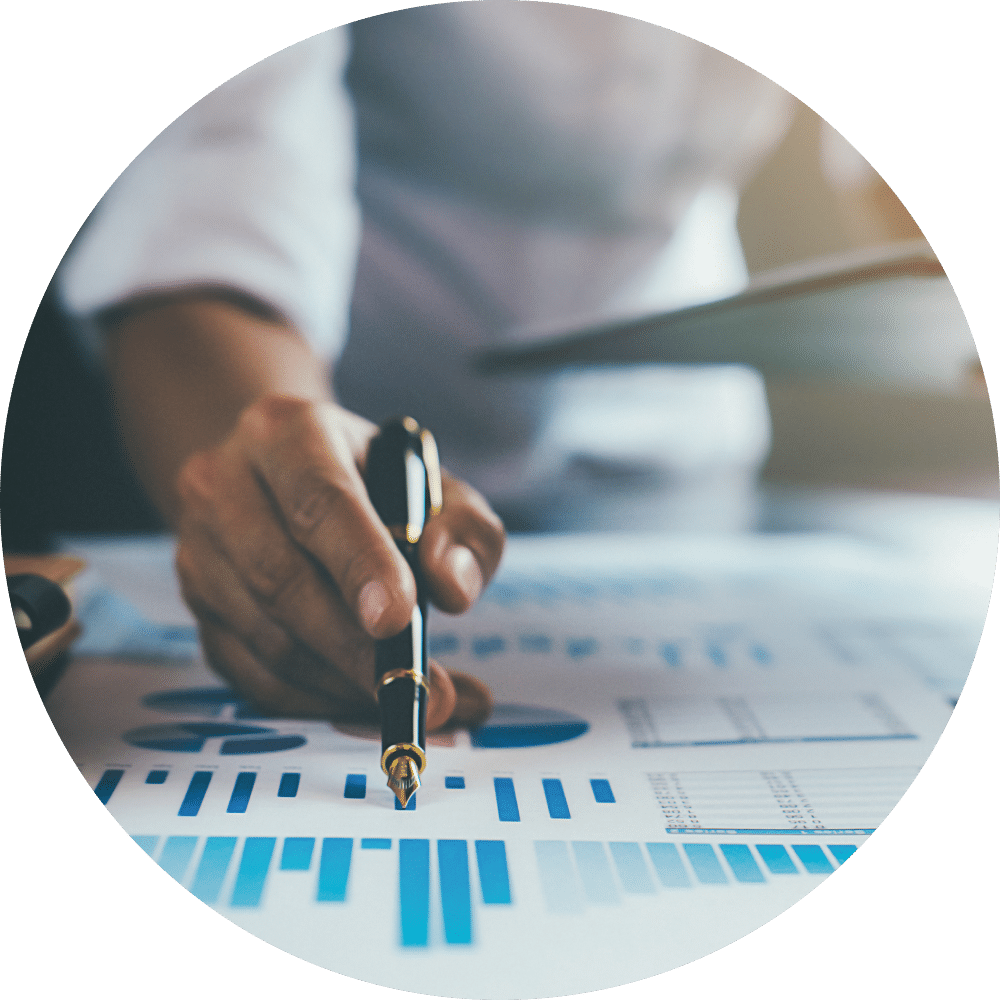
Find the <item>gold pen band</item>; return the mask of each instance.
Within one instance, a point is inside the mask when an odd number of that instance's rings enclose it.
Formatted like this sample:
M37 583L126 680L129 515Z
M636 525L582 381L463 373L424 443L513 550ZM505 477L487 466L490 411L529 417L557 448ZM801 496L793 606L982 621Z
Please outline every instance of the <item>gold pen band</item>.
M376 687L375 691L376 697L382 687L396 679L410 679L416 684L420 685L429 695L429 688L426 677L419 671L407 668L397 668L387 672L380 680Z
M424 750L414 743L402 743L392 745L384 750L381 759L381 767L384 773L388 774L388 764L391 758L404 754L412 757L418 762L418 773L422 773L426 766L427 759Z

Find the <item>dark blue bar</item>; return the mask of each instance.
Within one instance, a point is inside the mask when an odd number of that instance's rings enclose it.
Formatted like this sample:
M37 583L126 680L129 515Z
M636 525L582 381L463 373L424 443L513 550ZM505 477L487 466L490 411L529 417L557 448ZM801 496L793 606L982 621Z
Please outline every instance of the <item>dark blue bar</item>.
M348 774L346 778L344 792L344 797L348 799L364 799L366 796L366 774Z
M158 862L161 868L176 881L181 882L188 867L196 846L198 838L193 836L171 836L166 840Z
M798 869L786 850L784 846L771 844L757 844L756 848L769 870L773 874L799 874Z
M146 784L164 784L168 775L168 770L150 770L145 781Z
M520 817L513 780L506 777L494 777L494 786L499 820L506 822L520 822Z
M612 858L615 864L622 887L626 893L648 895L655 893L655 888L641 853L638 843L630 842L610 842L609 847Z
M691 887L691 882L676 846L672 843L648 842L646 845L655 870L662 886L668 888Z
M95 793L102 804L106 805L124 774L124 769L109 769L105 771L94 789Z
M309 870L315 842L315 838L307 837L286 837L284 841L280 863L280 869L290 871L305 871Z
M445 776L445 789L463 789L466 787L464 777L458 776Z
M439 840L437 846L442 911L446 943L451 944L472 944L471 898L468 859L467 842L463 840Z
M396 811L413 811L416 809L417 801L417 794L413 793L407 802L405 808L401 805L398 799L394 798L394 806Z
M504 639L500 636L483 637L472 639L472 650L475 656L479 658L484 658L504 652L505 646Z
M208 837L190 890L197 898L210 905L217 902L237 841L236 837Z
M179 816L197 816L206 792L212 778L212 771L196 771L192 777L178 813Z
M458 637L450 633L438 635L433 635L429 637L428 642L429 652L432 656L446 654L456 654L459 650L459 642Z
M840 866L853 855L857 849L855 845L827 845L827 847Z
M729 864L738 882L745 883L764 883L766 879L756 863L748 846L741 844L719 844L720 849L725 859Z
M362 838L360 845L362 849L389 850L391 847L391 839L387 838Z
M324 838L322 842L317 893L317 902L344 902L346 898L353 842L352 838Z
M596 802L604 804L614 804L616 801L609 781L605 779L591 779L590 782L595 800Z
M510 883L504 841L477 840L475 844L481 891L484 904L501 905L509 905L511 901Z
M280 797L296 797L299 787L301 774L294 772L284 772L281 777L277 794Z
M242 855L231 897L230 905L236 907L259 907L276 841L275 837L248 837L245 841Z
M705 884L727 884L728 880L711 844L696 843L683 845L686 854L699 881Z
M550 817L554 819L570 819L571 817L568 805L560 779L547 778L542 780L543 788Z
M399 881L401 942L404 947L426 947L428 943L429 895L429 840L401 839L399 843Z
M227 808L227 813L245 813L247 809L256 778L256 772L240 772L235 782Z
M159 841L159 837L154 835L132 835L132 838L151 858Z
M812 844L808 845L793 845L793 849L798 856L807 872L814 874L827 874L833 872L833 868L820 846Z

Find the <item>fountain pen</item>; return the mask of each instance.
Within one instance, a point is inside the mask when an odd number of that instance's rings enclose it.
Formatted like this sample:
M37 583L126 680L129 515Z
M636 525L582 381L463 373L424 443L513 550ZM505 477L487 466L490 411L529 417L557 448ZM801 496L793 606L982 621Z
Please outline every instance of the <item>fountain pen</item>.
M415 578L417 599L410 623L398 635L376 642L376 690L381 722L382 749L381 766L389 785L403 809L420 784L420 775L426 766L425 729L428 683L427 591L416 550L428 518L442 509L441 474L434 437L408 416L383 422L369 446L365 472L365 485L376 512L389 531Z

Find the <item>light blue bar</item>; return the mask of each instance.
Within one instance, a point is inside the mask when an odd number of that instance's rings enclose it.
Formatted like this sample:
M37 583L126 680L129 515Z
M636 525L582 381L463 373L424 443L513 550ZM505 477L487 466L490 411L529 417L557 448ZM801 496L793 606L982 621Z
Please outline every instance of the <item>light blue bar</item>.
M256 772L240 772L235 782L227 808L227 813L245 813L256 781Z
M578 638L574 639L568 639L566 643L566 652L571 658L576 659L584 658L595 654L598 649L598 643L596 639L590 638Z
M547 778L542 780L543 788L550 817L554 819L570 819L571 816L561 781L557 779Z
M507 777L494 777L494 785L496 802L500 821L509 822L519 822L520 818L513 780Z
M476 840L475 845L483 903L489 905L510 905L511 895L508 868L504 841Z
M401 944L405 947L426 947L428 943L429 899L429 839L400 839L399 844L399 885Z
M857 849L855 845L827 845L828 849L840 866L853 855Z
M756 848L767 867L772 874L798 874L799 870L783 845L770 844L757 844Z
M727 666L727 659L725 651L722 645L716 642L707 642L705 648L706 655L714 665L721 668Z
M362 849L369 850L387 850L391 849L391 839L387 838L362 838L360 845Z
M446 776L444 780L446 789L465 789L465 778L461 776Z
M812 844L807 845L793 845L793 849L799 858L807 872L814 874L832 874L833 868L820 846Z
M366 774L348 774L345 781L344 798L351 799L364 799L366 796Z
M578 870L586 897L590 903L601 905L617 905L622 901L614 881L613 873L603 846L600 842L584 841L574 841L572 846Z
M322 842L317 891L317 902L345 902L346 898L353 843L352 838L324 838Z
M159 837L154 835L132 835L132 838L151 858L159 841Z
M655 893L655 887L644 860L638 843L622 842L610 842L609 847L623 890L628 894L647 895Z
M99 800L103 805L107 805L108 801L118 785L124 773L124 769L108 769L103 772L102 776L94 789L95 793Z
M237 837L208 837L190 890L197 898L210 905L217 902L237 841Z
M290 871L308 871L311 865L311 860L315 844L315 838L307 837L285 837L280 862L280 869Z
M679 668L681 665L681 656L679 644L673 643L663 643L660 648L660 654L667 665L673 668Z
M161 853L158 863L163 870L178 882L182 882L193 855L198 838L193 836L172 836L167 838Z
M661 885L666 888L672 888L691 887L691 881L676 846L672 843L648 842L646 846Z
M699 881L704 884L728 884L728 879L711 844L696 843L683 845L686 854Z
M212 777L212 771L196 771L193 775L186 792L178 813L179 816L197 816Z
M472 944L472 914L467 842L463 840L437 840L440 891L446 943L451 944Z
M730 866L738 882L745 883L765 883L766 879L754 859L748 846L743 844L719 844L720 849L725 859Z
M548 910L553 913L564 914L581 912L583 905L566 842L560 841L535 841L536 858L538 865L541 885Z
M595 801L602 804L614 804L616 801L609 781L605 779L591 779L590 782Z
M243 851L230 902L230 906L252 908L260 905L276 841L276 837L249 837L245 839Z

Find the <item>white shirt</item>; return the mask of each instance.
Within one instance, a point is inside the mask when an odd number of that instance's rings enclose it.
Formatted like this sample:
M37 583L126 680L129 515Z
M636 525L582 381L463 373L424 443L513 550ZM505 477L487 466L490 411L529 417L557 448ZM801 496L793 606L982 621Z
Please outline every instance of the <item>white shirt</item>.
M61 275L64 300L75 315L86 316L141 293L210 285L232 287L261 299L287 317L336 371L337 397L346 405L373 418L405 411L434 428L451 468L494 496L529 480L532 447L551 401L551 387L540 380L486 380L472 374L469 362L476 350L513 336L512 331L627 306L629 295L651 302L644 285L697 193L710 184L739 187L778 138L787 122L787 94L740 63L688 38L617 14L508 0L419 6L318 35L262 61L211 93L170 126L129 166L98 206ZM759 459L766 444L766 415L760 413L759 390L738 388L748 399L743 421L764 421L763 441L736 458L747 466Z

